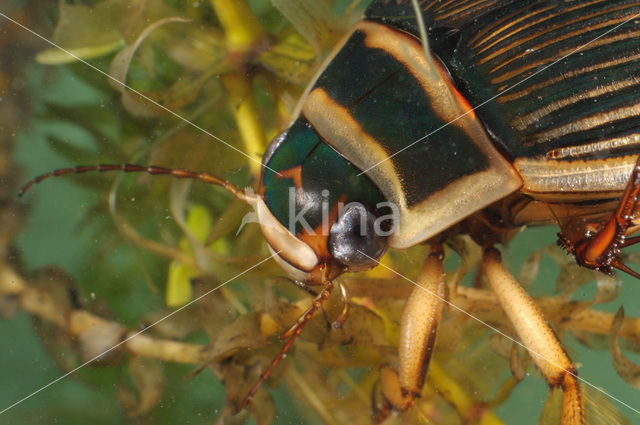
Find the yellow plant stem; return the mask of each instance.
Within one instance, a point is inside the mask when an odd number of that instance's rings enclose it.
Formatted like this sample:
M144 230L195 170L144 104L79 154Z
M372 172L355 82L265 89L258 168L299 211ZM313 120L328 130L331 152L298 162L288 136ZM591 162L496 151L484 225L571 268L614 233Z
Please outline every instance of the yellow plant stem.
M505 425L488 407L483 407L479 402L468 395L448 373L432 358L427 377L435 389L454 407L461 417L468 420L472 420L479 425Z
M261 157L266 145L264 132L261 124L258 118L259 115L253 91L252 80L243 76L235 74L227 74L222 77L223 84L229 96L229 99L244 146L244 152L258 161L248 161L253 175L259 174Z
M234 112L236 121L244 146L244 152L259 161L249 161L253 175L259 174L261 155L266 146L263 128L258 120L258 113L253 91L252 78L244 74L244 70L239 69L237 73L231 73L223 76L223 84L229 96L229 101ZM225 37L229 54L235 58L246 57L264 38L265 32L246 0L210 0L212 6L216 13L225 33Z
M215 11L224 30L228 49L232 52L245 52L263 38L264 31L258 20L254 14L246 0L210 0L212 6Z

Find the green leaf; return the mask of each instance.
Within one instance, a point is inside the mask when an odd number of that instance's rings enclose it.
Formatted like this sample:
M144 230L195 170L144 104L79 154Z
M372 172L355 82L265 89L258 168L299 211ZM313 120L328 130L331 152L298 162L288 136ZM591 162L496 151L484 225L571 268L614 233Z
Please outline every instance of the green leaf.
M59 12L59 20L53 35L53 41L58 47L48 48L36 55L36 59L40 64L55 65L74 62L80 59L87 60L103 56L118 50L125 45L125 40L112 18L108 3L103 3L93 8L86 6L71 5L61 2Z
M313 48L298 33L292 33L277 44L260 55L260 59L263 65L279 76L298 84L302 84L309 79L316 65L316 54Z

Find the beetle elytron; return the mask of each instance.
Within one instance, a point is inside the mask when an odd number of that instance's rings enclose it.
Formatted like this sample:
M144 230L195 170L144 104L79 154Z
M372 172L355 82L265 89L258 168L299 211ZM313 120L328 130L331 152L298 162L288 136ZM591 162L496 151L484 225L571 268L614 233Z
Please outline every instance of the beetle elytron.
M523 225L550 223L567 216L559 241L585 266L611 274L612 267L640 277L620 261L619 250L637 241L625 238L633 216L639 191L640 103L637 96L640 71L640 24L632 18L640 12L640 2L595 0L584 1L432 0L419 2L428 35L429 50L425 54L412 1L376 0L369 6L362 21L332 51L306 91L290 127L274 140L265 154L258 195L247 194L210 174L132 165L68 168L33 179L93 169L149 172L192 178L225 186L238 197L254 205L266 240L283 266L295 280L324 287L310 311L289 332L287 348L333 287L333 280L342 273L373 268L387 247L404 248L427 241L432 247L419 282L435 294L443 294L442 243L452 234L467 233L486 250L482 267L519 336L549 384L564 389L562 424L584 424L583 404L573 364L529 296L503 268L494 245L506 242L506 230ZM407 303L403 317L398 371L386 370L381 374L385 405L378 415L381 420L391 409L406 410L421 390L434 343L443 300L416 289ZM304 212L308 225L289 226L292 218ZM380 205L386 201L398 208L396 216ZM381 217L383 233L370 231ZM287 202L293 186L294 208ZM328 213L330 226L323 226Z

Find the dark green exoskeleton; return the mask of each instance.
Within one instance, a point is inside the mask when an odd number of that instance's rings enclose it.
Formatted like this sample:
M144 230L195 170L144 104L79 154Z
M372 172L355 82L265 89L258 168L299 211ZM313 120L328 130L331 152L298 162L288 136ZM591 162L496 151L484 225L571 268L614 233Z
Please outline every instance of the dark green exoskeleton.
M564 219L560 242L585 266L608 273L615 267L638 276L620 261L619 250L638 240L625 238L635 212L640 186L640 97L640 2L627 0L551 1L453 0L374 0L361 20L330 53L304 94L289 128L275 139L265 154L258 194L246 193L209 174L140 166L104 166L101 170L143 171L197 179L222 186L254 206L265 237L281 264L296 281L324 286L312 308L286 334L291 338L239 408L243 407L332 289L334 279L342 273L374 267L388 247L403 248L429 241L432 249L418 282L427 292L418 289L409 297L403 316L397 368L387 368L380 373L384 402L376 417L382 420L391 409L407 410L423 387L425 371L434 348L444 293L441 243L451 234L469 233L485 250L482 269L522 341L550 386L564 389L562 424L584 424L583 406L574 366L530 297L504 268L493 245L508 240L509 230L522 225L549 223ZM91 167L80 167L36 177L88 171ZM425 24L427 40L421 40L417 7Z

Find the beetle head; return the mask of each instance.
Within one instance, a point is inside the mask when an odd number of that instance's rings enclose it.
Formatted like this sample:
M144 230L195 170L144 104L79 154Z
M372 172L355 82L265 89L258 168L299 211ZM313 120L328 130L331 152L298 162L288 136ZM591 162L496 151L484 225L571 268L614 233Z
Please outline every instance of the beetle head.
M264 155L259 194L253 201L263 233L272 250L278 253L278 260L291 277L300 281L317 283L334 278L343 272L360 271L372 268L385 251L395 222L393 207L388 204L375 184L365 175L357 176L361 172L321 138L302 115L289 129L274 139Z

